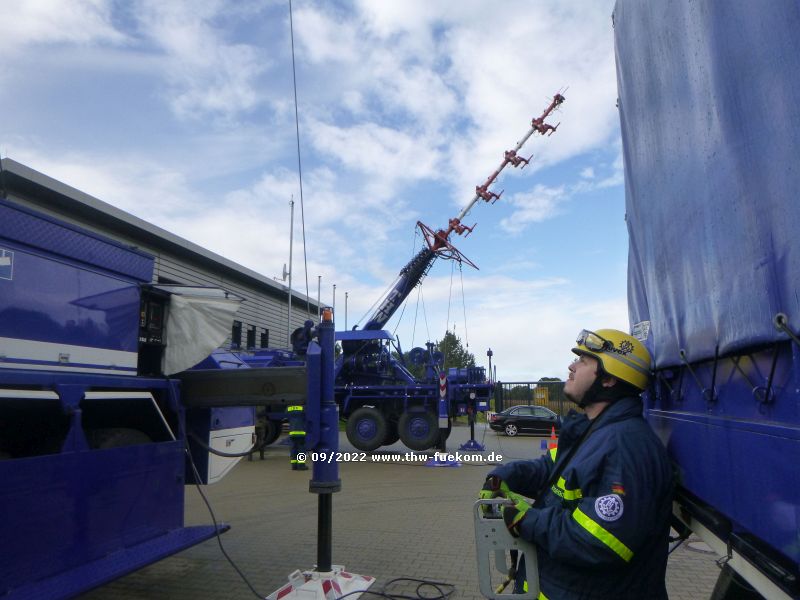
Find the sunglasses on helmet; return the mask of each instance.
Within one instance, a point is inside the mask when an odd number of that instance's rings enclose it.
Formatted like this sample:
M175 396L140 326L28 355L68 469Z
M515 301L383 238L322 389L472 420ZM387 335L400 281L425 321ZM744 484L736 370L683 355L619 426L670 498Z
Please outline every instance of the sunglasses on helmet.
M611 350L614 348L614 344L594 332L585 329L580 332L576 340L576 343L585 347L592 351L601 352Z

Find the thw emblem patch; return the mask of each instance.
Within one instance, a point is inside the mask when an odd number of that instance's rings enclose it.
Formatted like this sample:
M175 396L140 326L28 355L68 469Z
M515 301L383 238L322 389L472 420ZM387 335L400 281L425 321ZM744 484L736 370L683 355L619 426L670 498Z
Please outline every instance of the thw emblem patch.
M612 494L596 498L594 509L595 511L600 518L606 521L611 522L618 520L622 516L624 509L622 498L618 495Z

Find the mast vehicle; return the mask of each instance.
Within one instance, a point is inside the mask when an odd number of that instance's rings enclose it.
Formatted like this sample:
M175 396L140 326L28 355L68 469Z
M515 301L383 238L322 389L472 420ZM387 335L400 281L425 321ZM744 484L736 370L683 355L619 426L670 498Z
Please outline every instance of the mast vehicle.
M400 271L395 281L362 328L335 332L342 351L335 364L336 401L340 408L340 417L347 421L346 430L348 441L359 450L369 451L400 441L410 449L420 451L443 444L450 432L453 418L458 415L470 415L471 419L479 412L488 410L493 387L483 367L445 368L442 354L429 342L425 348L415 347L409 353L411 363L425 368L425 377L418 379L410 372L399 343L385 327L397 310L428 273L436 259L440 257L477 267L450 242L450 235L469 235L476 225L466 226L462 222L478 201L495 202L503 195L489 189L506 166L525 168L532 157L524 158L517 153L533 134L550 135L558 129L545 121L566 99L559 93L554 96L541 115L532 119L530 129L513 149L505 151L500 166L480 185L476 186L475 195L458 216L449 219L447 228L435 230L421 222L416 223L426 243ZM236 353L239 363L263 366L292 365L292 354L278 350L260 350L252 353ZM263 407L259 423L261 443L270 443L279 437L283 406ZM305 336L299 331L294 334L301 343ZM472 447L479 447L473 436Z

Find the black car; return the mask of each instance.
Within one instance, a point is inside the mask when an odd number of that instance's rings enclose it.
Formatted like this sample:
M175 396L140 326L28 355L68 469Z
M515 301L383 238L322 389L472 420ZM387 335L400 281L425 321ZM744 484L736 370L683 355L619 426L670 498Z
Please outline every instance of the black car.
M532 433L542 435L549 435L554 427L557 434L560 431L561 417L549 409L541 406L515 406L494 414L490 416L489 425L492 430L505 433L510 436L514 436L520 433Z

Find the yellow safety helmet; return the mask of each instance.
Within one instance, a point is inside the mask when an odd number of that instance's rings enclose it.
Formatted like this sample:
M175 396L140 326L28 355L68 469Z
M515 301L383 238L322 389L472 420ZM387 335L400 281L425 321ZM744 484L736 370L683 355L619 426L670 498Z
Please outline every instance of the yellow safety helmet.
M647 386L650 374L651 358L650 353L644 345L634 337L621 331L613 329L601 329L596 332L582 329L576 341L577 345L572 350L575 354L591 356L599 361L601 369L607 374L632 385L640 390L644 390Z

